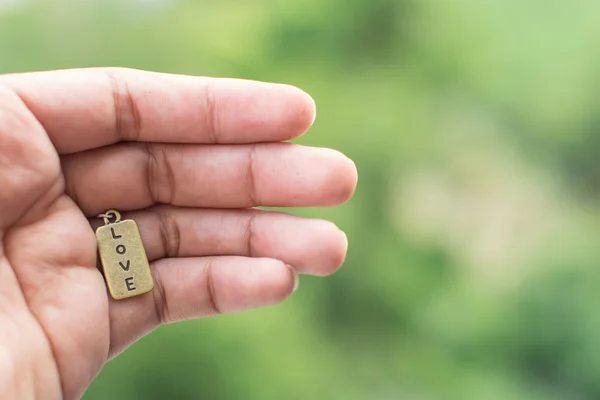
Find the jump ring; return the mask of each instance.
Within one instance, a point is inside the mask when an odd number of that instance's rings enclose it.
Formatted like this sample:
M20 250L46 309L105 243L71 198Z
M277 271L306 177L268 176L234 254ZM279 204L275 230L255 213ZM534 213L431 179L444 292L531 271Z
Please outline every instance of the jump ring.
M97 216L99 218L103 218L105 225L112 224L110 223L116 223L121 221L121 216L119 212L115 210L109 210L104 213ZM115 220L112 222L110 220L111 216L114 216Z

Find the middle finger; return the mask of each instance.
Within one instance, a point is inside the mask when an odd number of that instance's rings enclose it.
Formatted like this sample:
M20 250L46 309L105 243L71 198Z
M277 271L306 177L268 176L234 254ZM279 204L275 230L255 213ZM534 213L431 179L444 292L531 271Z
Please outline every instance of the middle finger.
M335 150L308 147L287 143L270 143L247 145L196 145L125 143L61 157L68 193L88 217L112 208L125 211L144 208L160 203L186 207L239 208L258 206L286 207L327 206L338 205L348 200L354 192L357 176L356 168L351 160Z

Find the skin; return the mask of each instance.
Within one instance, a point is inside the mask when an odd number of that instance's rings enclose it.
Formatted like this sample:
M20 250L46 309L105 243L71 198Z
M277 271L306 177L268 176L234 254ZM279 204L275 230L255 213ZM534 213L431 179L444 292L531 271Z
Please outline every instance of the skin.
M161 324L251 309L281 302L295 290L298 274L330 275L343 263L347 248L346 237L333 223L254 209L258 206L286 207L337 206L350 199L358 177L354 163L337 151L283 143L306 132L315 120L315 103L305 92L291 86L239 80L168 75L124 69L83 69L0 76L0 399L74 399L80 397L106 362ZM138 223L155 281L153 292L118 302L110 298L98 267L94 228L104 223L95 216L113 207Z

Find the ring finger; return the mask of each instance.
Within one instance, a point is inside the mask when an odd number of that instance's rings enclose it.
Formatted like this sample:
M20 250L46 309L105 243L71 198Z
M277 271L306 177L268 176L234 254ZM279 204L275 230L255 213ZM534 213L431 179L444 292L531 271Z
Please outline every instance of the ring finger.
M330 275L338 269L345 259L347 248L347 240L345 234L331 222L323 220L302 218L283 213L253 209L229 210L181 208L163 205L123 214L123 219L133 219L137 222L148 257L150 261L163 258L217 256L223 255L274 258L292 266L300 273L321 276ZM101 225L101 220L95 218L90 221L94 227Z

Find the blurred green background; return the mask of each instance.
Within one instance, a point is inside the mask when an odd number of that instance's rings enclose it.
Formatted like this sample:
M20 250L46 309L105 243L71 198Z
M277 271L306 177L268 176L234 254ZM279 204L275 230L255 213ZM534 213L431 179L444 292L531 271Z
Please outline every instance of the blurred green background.
M304 215L331 219L349 234L350 248L346 266L329 279L302 277L299 290L283 304L261 310L161 327L106 366L86 395L87 399L342 399L346 400L515 399L600 399L600 35L600 1L379 0L170 0L46 0L0 0L0 72L95 66L121 66L176 73L233 77L292 83L315 97L319 111L315 126L299 143L338 148L356 161L360 176L357 196L342 208L292 211Z

